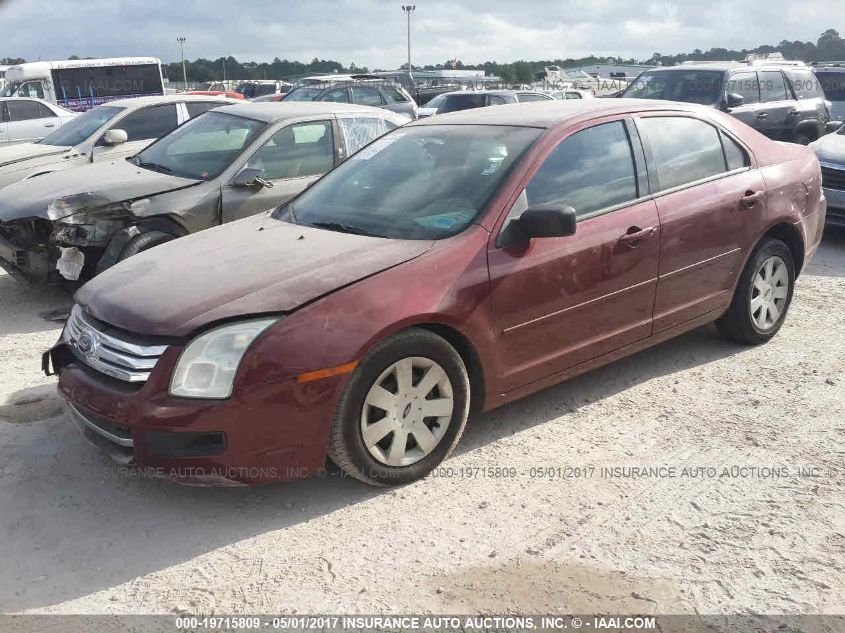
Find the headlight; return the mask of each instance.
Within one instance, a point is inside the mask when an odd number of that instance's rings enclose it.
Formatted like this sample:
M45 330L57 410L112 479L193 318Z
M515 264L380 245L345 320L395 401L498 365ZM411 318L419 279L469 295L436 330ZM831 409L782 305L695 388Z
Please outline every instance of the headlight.
M234 377L243 356L254 339L269 326L277 321L277 317L257 319L226 325L210 330L191 341L183 351L178 361L171 380L170 395L183 397L220 399L229 397L232 393Z

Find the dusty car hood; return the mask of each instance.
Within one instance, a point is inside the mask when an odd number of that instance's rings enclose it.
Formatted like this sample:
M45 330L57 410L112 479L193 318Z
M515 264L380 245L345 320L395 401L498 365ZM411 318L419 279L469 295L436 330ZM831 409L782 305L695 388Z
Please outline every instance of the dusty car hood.
M838 164L845 164L845 135L837 133L833 133L824 136L820 139L811 143L811 147L816 153L820 161Z
M431 247L432 241L395 240L345 234L295 225L272 219L266 213L178 239L127 259L91 280L76 293L76 300L89 314L112 325L141 334L183 336L206 324L226 318L272 312L287 312L344 286L419 256Z
M124 159L109 163L85 165L71 170L54 172L9 185L0 192L0 221L9 221L29 217L48 218L47 207L51 202L69 196L85 193L96 194L87 198L99 200L98 206L107 201L117 202L150 196L197 184L203 182L168 175L140 168ZM82 210L71 206L69 212Z
M31 143L24 143L0 148L0 167L26 160L49 155L58 155L66 152L72 148L68 147L54 146Z

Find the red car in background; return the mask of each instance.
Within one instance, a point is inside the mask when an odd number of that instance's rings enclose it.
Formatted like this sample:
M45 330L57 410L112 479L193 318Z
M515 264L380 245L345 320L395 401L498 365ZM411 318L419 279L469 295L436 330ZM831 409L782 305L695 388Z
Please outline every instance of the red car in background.
M198 91L189 91L184 94L193 95L223 96L231 98L236 99L244 100L245 98L243 94L237 92L208 90L206 91L196 90Z
M818 246L826 217L818 161L807 147L774 142L716 109L686 104L618 99L549 102L478 109L435 117L399 128L361 150L290 203L272 212L179 239L123 261L84 286L59 344L45 355L45 368L54 367L71 415L91 438L124 463L165 468L169 476L197 482L258 483L306 476L321 472L328 456L350 475L377 485L401 484L422 477L445 459L460 437L470 411L488 410L713 321L726 337L749 345L767 342L784 323L796 279Z

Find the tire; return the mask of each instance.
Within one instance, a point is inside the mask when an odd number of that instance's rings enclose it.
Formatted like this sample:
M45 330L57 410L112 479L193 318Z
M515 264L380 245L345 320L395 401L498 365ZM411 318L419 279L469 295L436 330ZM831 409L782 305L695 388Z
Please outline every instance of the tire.
M792 253L783 241L772 238L768 238L761 242L752 254L742 273L729 309L716 323L717 330L728 339L747 344L759 344L767 342L779 331L785 319L792 300L796 275ZM773 268L765 269L771 263Z
M379 486L400 485L422 478L445 460L460 438L469 415L470 383L466 368L459 354L444 338L424 329L412 328L383 340L369 352L353 373L341 397L331 428L328 449L329 458L348 474L366 483ZM407 378L400 383L400 373ZM370 431L365 441L365 429ZM446 405L451 398L451 409ZM399 384L411 386L404 389ZM418 391L421 386L425 393Z
M136 236L130 240L128 244L123 249L118 257L117 261L122 261L134 255L175 239L175 235L166 232L153 230Z
M813 139L807 134L798 130L793 137L792 142L796 144L805 145L805 146L812 142Z

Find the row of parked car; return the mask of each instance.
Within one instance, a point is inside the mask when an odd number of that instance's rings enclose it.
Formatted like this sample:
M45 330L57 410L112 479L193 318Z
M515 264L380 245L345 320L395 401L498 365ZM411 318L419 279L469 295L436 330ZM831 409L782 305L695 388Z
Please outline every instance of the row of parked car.
M725 337L747 344L763 343L776 334L786 318L797 278L818 248L827 212L819 161L809 148L768 139L718 107L643 99L556 99L526 90L504 105L483 104L416 120L387 109L323 99L257 103L188 95L111 102L68 122L39 143L8 147L0 172L0 266L27 281L84 281L59 341L41 359L45 373L56 375L71 418L112 458L197 483L261 483L314 475L331 459L350 475L376 485L402 484L424 476L445 459L459 439L471 411L485 411L714 320Z

